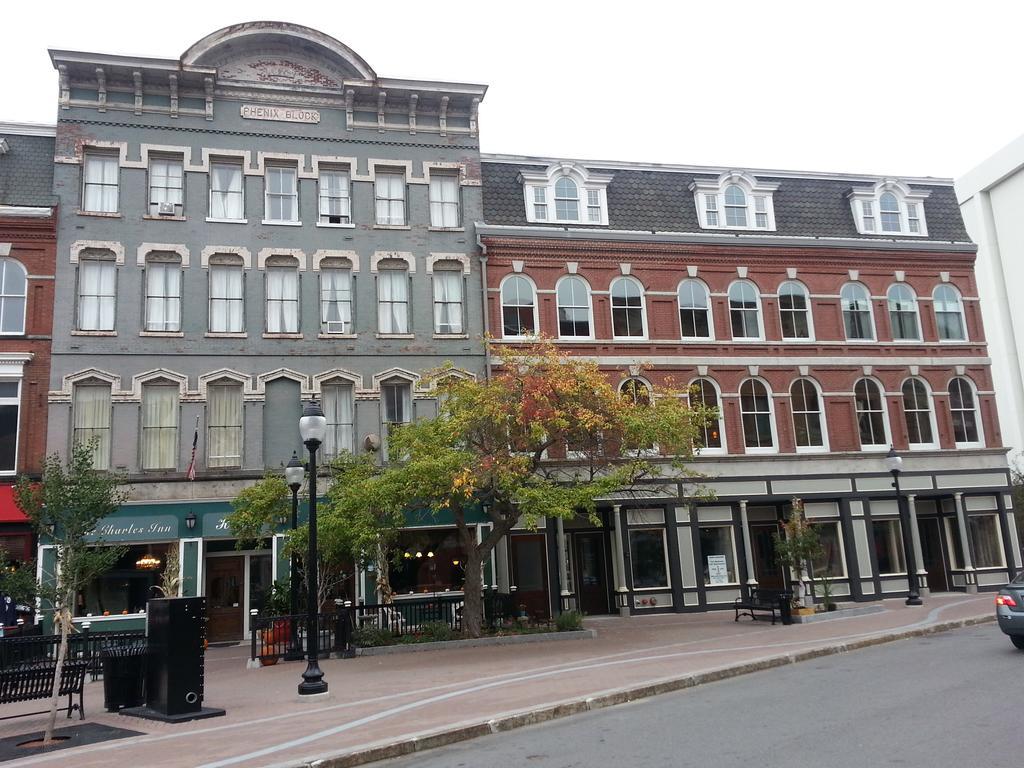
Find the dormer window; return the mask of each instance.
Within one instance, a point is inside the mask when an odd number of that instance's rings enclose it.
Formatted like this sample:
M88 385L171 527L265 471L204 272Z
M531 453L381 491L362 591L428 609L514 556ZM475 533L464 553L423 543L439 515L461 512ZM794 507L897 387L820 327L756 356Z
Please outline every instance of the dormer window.
M700 225L706 229L733 229L775 231L775 225L772 195L779 185L761 182L749 174L733 171L722 174L717 180L694 180L689 189L693 192Z
M884 180L870 188L855 188L848 195L859 234L901 235L908 236L928 236L924 215L924 201L930 193L914 190L902 182L891 180Z
M524 199L528 221L545 223L607 225L608 219L606 189L612 178L612 174L596 173L579 165L565 162L553 165L542 171L521 171L520 179L524 186Z

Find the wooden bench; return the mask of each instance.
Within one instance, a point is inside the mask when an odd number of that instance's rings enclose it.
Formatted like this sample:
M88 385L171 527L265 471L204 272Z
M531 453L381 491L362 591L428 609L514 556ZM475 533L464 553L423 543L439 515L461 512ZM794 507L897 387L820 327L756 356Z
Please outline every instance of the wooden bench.
M0 670L0 705L5 704L40 699L47 699L51 697L56 667L56 663L47 661L20 665ZM84 719L83 691L85 678L88 668L88 662L83 660L67 660L62 671L59 696L68 696L68 707L60 707L57 711L66 711L68 719L75 710L79 711L80 719ZM22 716L45 714L50 710L44 710L1 717L0 721ZM78 694L78 703L73 703L74 694Z
M785 599L783 591L777 590L755 588L751 589L748 597L738 597L735 601L735 622L742 615L749 615L755 622L757 619L756 611L771 615L771 624L774 625L781 609L781 600Z

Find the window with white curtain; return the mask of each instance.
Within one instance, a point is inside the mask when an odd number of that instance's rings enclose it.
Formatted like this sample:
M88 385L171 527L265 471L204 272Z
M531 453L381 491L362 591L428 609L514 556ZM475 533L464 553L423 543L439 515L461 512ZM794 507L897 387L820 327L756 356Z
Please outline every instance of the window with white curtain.
M406 188L404 172L387 172L378 170L375 175L375 198L376 224L384 226L403 226L407 224L406 213Z
M889 287L887 294L889 315L894 340L921 340L916 296L913 291L907 284L897 283Z
M798 450L819 450L825 447L822 403L816 386L810 381L806 379L799 379L791 385L791 406L796 446Z
M25 324L27 289L27 273L24 267L15 260L7 258L0 258L0 334L20 335L25 333Z
M322 385L322 398L324 414L327 420L327 430L324 442L324 454L331 459L343 451L354 452L353 430L354 420L354 405L353 384L346 382L333 382Z
M245 218L244 211L243 170L240 162L213 162L210 166L210 218L226 220L241 220Z
M433 280L434 328L435 334L462 334L464 329L463 322L463 278L461 265L457 265L458 268L435 269Z
M810 304L807 290L802 284L788 280L780 286L778 297L781 327L783 339L792 340L812 339L812 328Z
M502 322L504 337L509 338L528 336L537 333L537 323L534 286L526 277L519 275L510 275L501 283Z
M943 341L966 341L966 330L961 297L956 288L947 284L943 284L936 287L933 293L933 305L939 339Z
M79 265L78 330L89 331L113 331L115 326L116 288L116 265L113 260L89 258L81 260Z
M277 166L271 165L265 168L265 219L269 222L295 222L299 221L298 208L297 166Z
M859 283L846 283L841 290L840 297L845 331L847 340L874 340L875 337L870 296L866 287Z
M289 258L276 263L268 262L266 270L266 328L268 333L299 333L299 273L293 259Z
M241 333L244 329L244 300L243 296L244 274L242 264L225 261L220 263L211 263L209 270L210 274L210 308L209 323L210 333Z
M861 379L856 382L854 390L856 413L857 417L861 447L883 448L889 444L886 426L887 420L885 414L886 406L879 387L877 383L870 379Z
M21 383L19 379L0 380L0 474L14 474L17 470L18 441L20 416L20 387Z
M378 288L378 332L382 334L409 334L409 282L407 269L401 268L383 268L379 271L377 280Z
M73 391L72 414L72 437L74 445L91 444L93 453L93 469L108 470L110 463L111 431L111 386L108 382L102 384L76 384Z
M612 284L610 288L613 337L618 338L646 338L646 330L644 296L644 291L638 282L629 278L617 278Z
M177 468L178 405L179 389L177 385L155 384L145 384L142 389L142 469L147 470L161 470Z
M587 283L581 278L577 276L569 276L560 280L557 286L558 329L560 338L592 338L590 292Z
M322 333L350 334L354 332L353 315L352 276L349 268L340 264L326 265L322 261L320 273L320 289Z
M321 169L319 176L319 223L324 224L342 225L352 223L351 214L350 179L348 171Z
M711 338L712 325L709 295L706 286L698 280L689 279L683 281L678 287L678 299L682 338L706 339Z
M183 214L183 193L184 189L183 162L181 158L158 157L151 156L149 166L149 212L150 216L167 215L174 215L179 216Z
M973 387L969 381L963 378L957 377L948 382L949 404L954 430L954 439L958 446L977 444L981 442L976 400Z
M746 448L748 452L762 450L774 450L774 435L771 396L766 386L760 380L749 379L740 386L740 407Z
M460 226L459 194L459 180L457 175L432 172L430 177L429 188L430 218L432 227L439 228L456 228Z
M908 441L911 446L930 446L935 444L931 399L930 394L925 384L921 380L910 378L903 383L902 390L904 410L908 435Z
M241 467L243 436L243 400L242 385L233 383L208 384L207 391L207 408L208 442L207 465L211 467Z
M119 203L119 157L114 154L87 152L84 157L83 170L82 212L117 213Z
M178 258L163 259L155 256L147 257L145 283L146 288L145 301L145 330L155 332L178 332L181 328L181 264Z

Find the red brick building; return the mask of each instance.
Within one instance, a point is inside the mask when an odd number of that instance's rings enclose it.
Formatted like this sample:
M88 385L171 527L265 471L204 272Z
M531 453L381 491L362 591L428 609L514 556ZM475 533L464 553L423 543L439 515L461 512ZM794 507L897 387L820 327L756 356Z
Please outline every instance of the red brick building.
M12 487L18 474L38 475L45 452L53 307L56 236L56 209L52 192L54 129L48 126L0 123L0 544L14 561L30 560L34 555L34 541L28 522L13 502Z
M1007 523L1008 479L973 268L975 248L964 231L950 181L906 179L491 157L484 160L485 225L478 227L487 277L487 329L500 343L516 344L536 333L551 337L563 348L594 359L628 390L671 382L721 411L692 467L704 473L716 500L700 503L685 479L660 483L641 500L610 500L601 530L573 524L546 534L551 603L556 592L590 612L690 610L729 606L745 589L783 586L771 539L794 497L801 498L828 551L819 568L838 595L859 601L909 592L908 561L924 590L982 589L1000 584L1022 564L1014 529ZM899 507L884 457L892 445L903 458L904 507ZM513 536L510 577L515 582L517 554Z

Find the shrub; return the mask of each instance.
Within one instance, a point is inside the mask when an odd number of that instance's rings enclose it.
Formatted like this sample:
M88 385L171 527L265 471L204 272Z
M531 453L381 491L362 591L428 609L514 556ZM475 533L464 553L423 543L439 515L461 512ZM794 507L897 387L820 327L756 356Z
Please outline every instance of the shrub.
M455 633L447 622L439 621L425 622L420 628L419 634L422 642L428 642L447 641L455 639Z
M353 644L358 647L376 647L394 644L394 639L390 631L373 626L365 626L354 629L352 639Z
M583 626L583 615L580 611L574 610L561 612L556 618L556 627L558 632L582 630Z

